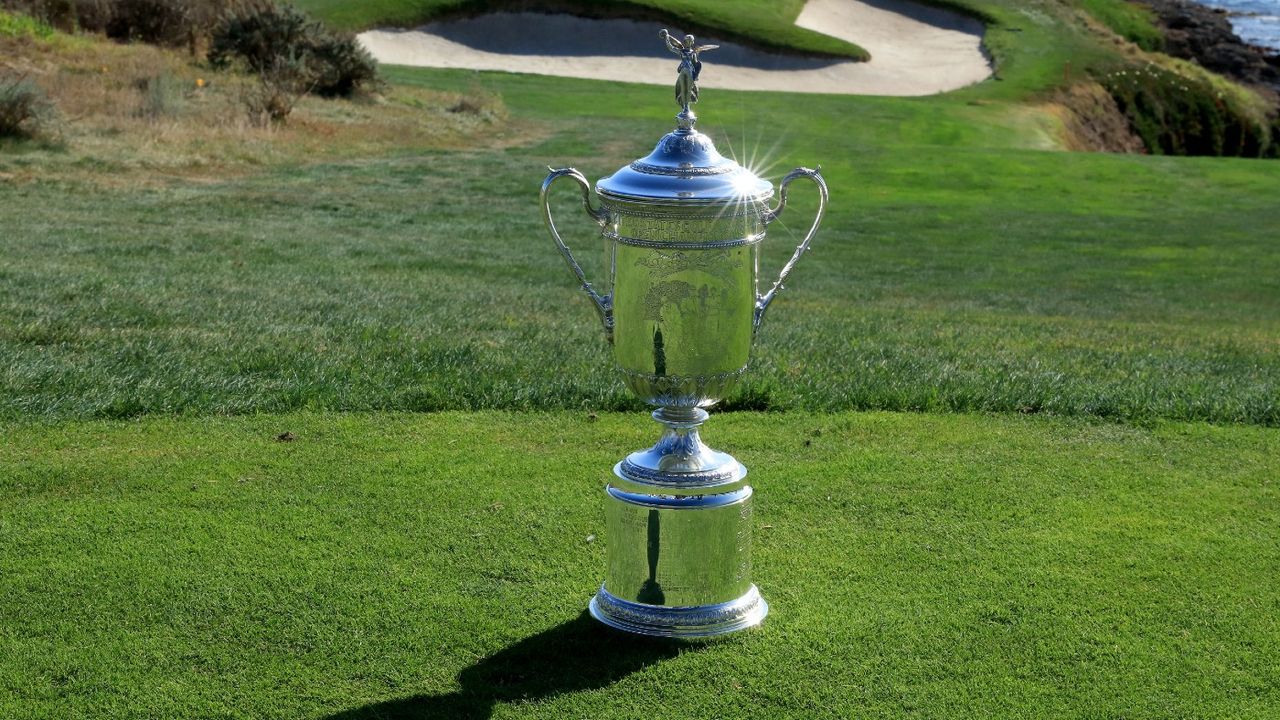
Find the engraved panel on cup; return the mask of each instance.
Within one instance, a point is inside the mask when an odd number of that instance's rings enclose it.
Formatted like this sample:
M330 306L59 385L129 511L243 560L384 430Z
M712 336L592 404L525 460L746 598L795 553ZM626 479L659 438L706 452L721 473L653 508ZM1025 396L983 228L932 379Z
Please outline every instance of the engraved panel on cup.
M662 496L647 496L623 493L612 486L606 504L607 575L604 585L608 592L621 599L652 605L689 606L726 602L743 596L751 587L751 490L749 486L725 495L732 501L700 508L663 506Z
M651 402L660 402L658 395L692 395L725 391L750 359L755 297L755 245L763 231L757 214L728 211L689 216L665 216L645 212L617 213L614 294L615 356L635 391ZM667 398L661 404L698 404L698 397Z

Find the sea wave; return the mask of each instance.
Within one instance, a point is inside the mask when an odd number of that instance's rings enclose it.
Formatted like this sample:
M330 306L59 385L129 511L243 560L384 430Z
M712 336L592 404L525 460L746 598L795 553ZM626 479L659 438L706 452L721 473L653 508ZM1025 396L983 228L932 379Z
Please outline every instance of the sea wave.
M1244 41L1254 45L1270 48L1280 51L1280 0L1201 0L1201 4L1225 10L1229 12L1229 19L1235 31Z

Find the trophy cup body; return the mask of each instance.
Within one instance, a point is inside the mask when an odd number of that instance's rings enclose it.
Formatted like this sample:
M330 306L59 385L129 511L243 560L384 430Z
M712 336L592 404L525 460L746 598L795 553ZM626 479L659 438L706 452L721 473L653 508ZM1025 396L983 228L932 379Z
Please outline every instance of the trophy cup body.
M741 462L702 443L698 429L708 416L706 410L728 394L748 367L754 336L767 308L818 229L828 194L820 172L800 167L782 179L774 205L774 186L717 152L711 139L693 129L697 118L688 107L697 95L697 52L710 48L672 40L663 30L662 38L683 57L676 95L682 106L677 128L659 141L653 152L599 181L594 190L582 174L571 168L553 170L543 183L541 201L547 229L598 311L621 377L636 396L656 408L652 415L664 428L654 447L632 453L616 465L606 489L606 579L589 606L593 616L611 626L640 634L683 637L719 635L759 624L768 609L751 579L751 513L753 492ZM561 177L574 180L582 193L583 207L609 242L611 294L598 294L557 232L548 203L548 191ZM768 292L758 293L759 248L769 224L783 212L790 183L797 178L811 179L819 189L820 205L811 228Z

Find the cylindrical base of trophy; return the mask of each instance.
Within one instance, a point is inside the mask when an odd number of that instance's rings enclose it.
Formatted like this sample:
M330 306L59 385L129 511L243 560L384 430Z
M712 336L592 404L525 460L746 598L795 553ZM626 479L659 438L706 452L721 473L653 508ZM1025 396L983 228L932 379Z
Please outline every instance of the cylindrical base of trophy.
M632 463L644 453L634 454L614 468L615 479L606 487L606 578L590 609L594 617L612 627L640 634L673 637L700 637L726 633L760 624L768 609L751 580L752 488L746 483L746 469L730 456L706 449L704 455L720 461L720 466L701 472L668 473Z
M613 628L641 635L680 638L710 637L746 629L760 624L768 613L768 605L752 584L746 594L736 599L719 604L681 607L653 605L631 602L615 597L603 585L589 605L589 611L595 619Z

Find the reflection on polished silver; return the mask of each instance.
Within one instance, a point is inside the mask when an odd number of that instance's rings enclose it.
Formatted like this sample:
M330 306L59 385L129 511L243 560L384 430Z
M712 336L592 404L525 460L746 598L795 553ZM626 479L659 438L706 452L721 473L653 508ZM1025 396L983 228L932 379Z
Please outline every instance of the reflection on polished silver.
M709 417L705 409L668 406L653 412L653 418L665 426L664 433L656 445L646 450L633 453L615 467L615 473L621 480L649 484L667 488L666 492L679 492L704 494L714 490L723 493L722 485L739 481L746 477L746 469L730 455L713 450L702 442L697 428Z
M674 176L717 175L730 172L734 169L726 164L717 167L695 168L670 168L658 165L652 165L638 160L631 163L630 168L643 173Z
M765 220L766 224L776 219L784 211L787 199L788 187L793 180L803 177L813 181L818 188L820 199L817 211L812 225L790 259L781 270L779 276L769 291L757 300L754 320L755 326L759 326L768 307L778 292L784 288L783 283L794 268L800 258L807 250L820 225L828 198L828 190L819 168L815 170L804 168L797 168L786 175L780 184L778 205L766 213Z
M699 53L716 49L718 45L697 46L693 35L686 35L683 41L678 40L664 29L658 34L670 50L681 58L675 90L676 102L682 106L682 112L678 119L682 121L680 126L684 127L683 120L692 116L690 106L698 101L699 91L697 84L702 65L699 59Z
M714 636L759 625L768 612L768 605L753 584L743 596L728 602L711 605L688 607L671 606L657 607L626 601L611 594L606 586L602 586L589 605L592 616L607 625L630 632L652 636L693 638Z
M567 264L597 310L623 380L636 396L656 408L652 416L664 428L659 442L618 462L606 488L607 578L589 607L593 616L611 627L646 635L696 637L723 634L760 624L769 609L751 580L752 491L745 467L731 456L708 447L698 433L711 407L733 390L748 367L755 334L765 314L819 228L829 195L820 171L800 167L782 178L773 207L774 187L732 159L719 155L711 138L693 129L697 119L690 106L698 101L699 54L716 46L699 46L691 35L679 41L664 30L659 37L681 58L675 97L681 108L675 130L660 139L653 152L596 182L594 207L590 182L574 168L552 170L541 186L541 205L546 226ZM549 204L549 190L562 177L577 183L585 212L598 226L608 248L606 292L597 291L557 231ZM811 227L766 293L759 293L759 247L769 225L785 211L791 182L803 178L816 184L819 205Z
M694 241L690 242L660 241L622 236L610 231L606 231L602 234L608 239L614 240L622 244L648 248L671 249L711 249L754 244L764 239L764 233L741 238L734 238L716 241Z
M568 246L564 243L555 227L548 202L548 192L554 181L562 177L569 177L579 184L582 194L582 200L585 211L603 228L608 222L608 214L603 211L592 208L590 202L590 184L582 174L575 169L569 168L558 170L548 168L551 172L541 186L541 205L543 209L544 219L549 231L570 268L575 273L583 289L593 301L597 308L608 339L612 340L613 330L612 301L610 297L598 294L587 279L583 270L574 259Z

